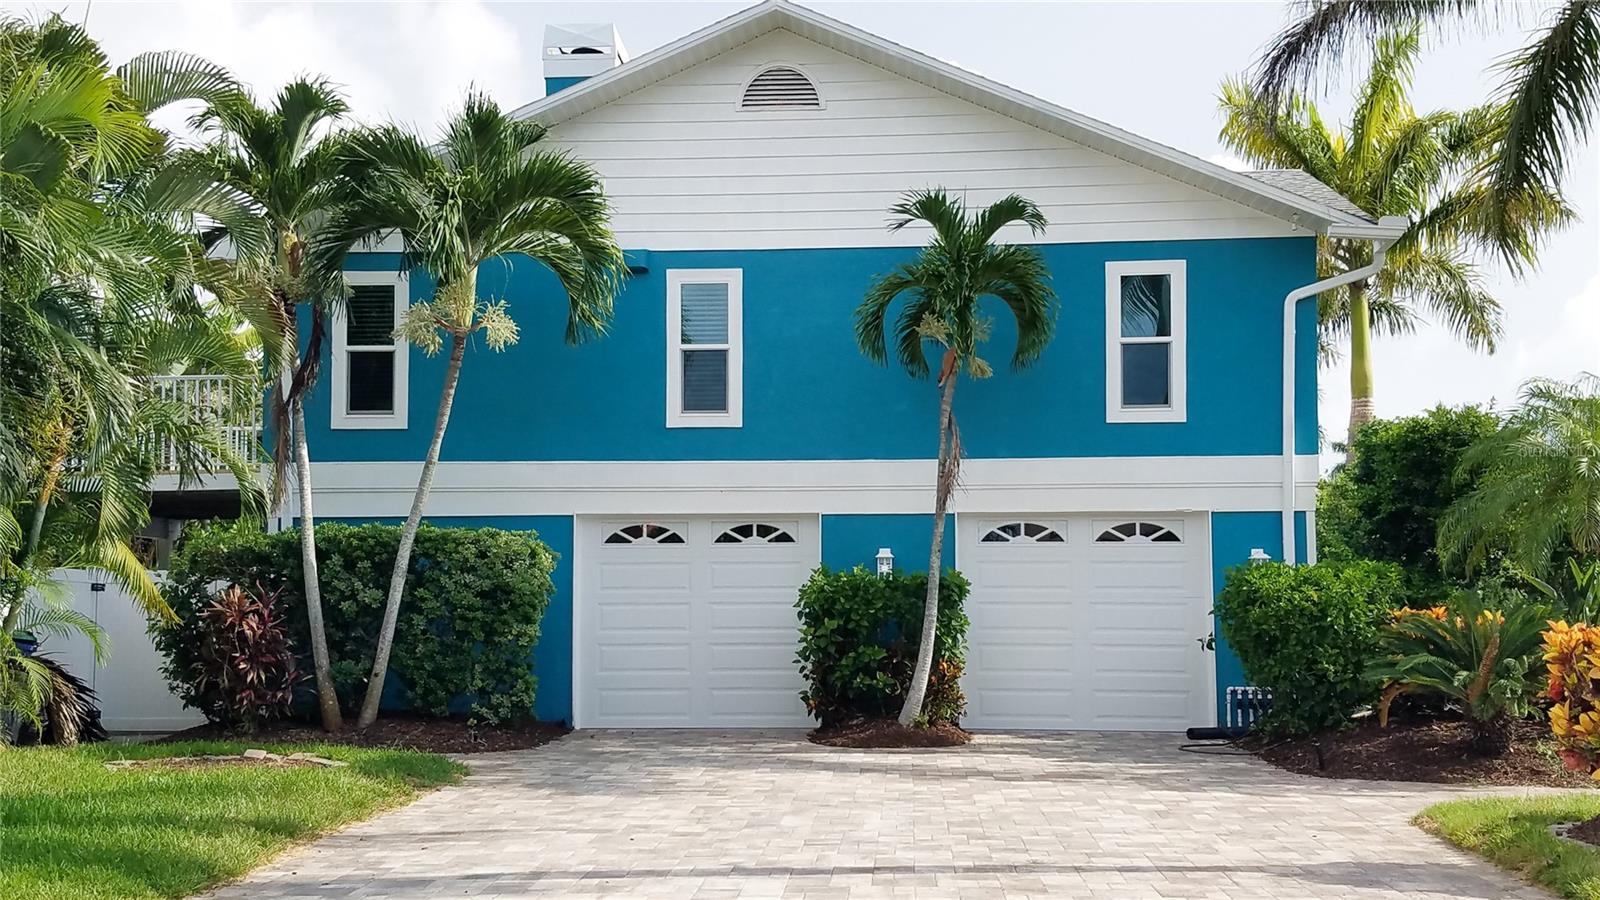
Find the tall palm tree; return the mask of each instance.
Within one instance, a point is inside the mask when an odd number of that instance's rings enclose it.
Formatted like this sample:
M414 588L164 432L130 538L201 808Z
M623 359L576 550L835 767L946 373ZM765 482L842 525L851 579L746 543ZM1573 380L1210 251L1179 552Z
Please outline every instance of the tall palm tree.
M1221 86L1222 142L1256 165L1305 170L1373 216L1405 215L1414 219L1411 228L1389 249L1387 266L1375 277L1324 293L1318 302L1325 347L1347 337L1350 350L1350 434L1374 416L1371 340L1374 335L1410 333L1416 326L1419 309L1427 311L1472 348L1493 352L1501 330L1501 305L1489 291L1474 254L1489 247L1512 247L1520 263L1533 263L1540 235L1570 218L1570 211L1557 197L1540 193L1513 213L1510 245L1485 226L1485 192L1471 174L1490 149L1504 111L1495 106L1418 114L1407 99L1420 46L1420 29L1412 28L1380 35L1348 125L1338 130L1328 127L1316 105L1302 95L1289 93L1278 108L1242 79L1229 79ZM1366 266L1371 258L1370 242L1318 238L1319 275Z
M234 453L214 415L165 400L154 391L149 377L193 368L232 377L240 389L254 390L256 380L249 342L233 328L249 302L228 264L206 258L200 231L225 226L245 247L265 239L250 202L170 150L167 137L146 116L177 99L204 99L235 85L225 71L202 60L176 53L146 54L113 71L100 49L80 27L53 16L37 25L0 17L0 269L0 707L34 718L51 683L50 674L18 653L12 633L20 626L55 633L79 630L100 646L94 624L50 601L57 593L49 573L59 565L105 568L149 614L171 614L128 540L148 522L148 487L157 470L156 447L175 448L180 483L189 484L220 462L235 476L246 512L257 511L253 462ZM201 301L197 287L212 291L224 306Z
M1484 186L1483 225L1496 239L1508 263L1518 264L1522 209L1540 196L1556 195L1568 165L1570 146L1587 138L1600 103L1600 4L1592 0L1568 0L1541 6L1471 0L1301 0L1302 15L1274 38L1258 62L1254 89L1273 108L1295 88L1309 85L1325 64L1337 65L1347 51L1366 48L1390 29L1422 23L1445 30L1457 25L1485 32L1520 26L1525 10L1535 10L1543 26L1528 44L1498 65L1502 80L1497 99L1503 112L1492 137L1492 147L1478 168Z
M872 283L855 314L855 334L862 353L879 364L887 364L890 309L904 296L905 302L892 328L899 364L916 379L931 374L925 346L929 341L944 348L936 382L939 390L937 454L933 528L924 612L917 662L898 722L908 726L920 715L932 666L945 521L949 498L958 480L962 449L953 409L954 389L962 371L975 378L989 378L993 369L978 353L990 334L991 321L979 307L982 297L996 297L1016 320L1018 340L1011 362L1014 369L1024 368L1039 357L1053 336L1057 302L1042 255L1033 246L996 244L993 239L1006 225L1021 224L1039 236L1048 223L1035 203L1014 193L974 213L940 188L908 192L890 210L890 230L897 231L919 221L933 227L932 241L913 259Z
M267 108L241 88L213 99L194 120L212 136L205 154L218 171L223 183L249 196L260 206L272 239L257 247L235 246L240 267L258 280L261 292L270 296L276 340L263 341L272 382L271 401L274 439L273 504L279 504L291 454L297 495L305 598L321 724L326 731L338 730L343 724L333 678L323 617L317 559L310 459L303 401L316 381L331 303L342 294L337 277L317 278L305 264L310 238L318 223L326 219L339 169L338 137L332 132L348 106L337 90L322 79L299 79L284 86ZM306 349L301 351L299 307L307 307Z
M1533 574L1546 574L1555 551L1565 542L1582 557L1600 560L1600 378L1587 374L1570 383L1535 378L1524 385L1520 403L1498 431L1477 442L1462 458L1461 471L1475 474L1475 489L1448 509L1439 526L1440 557L1472 566L1481 562L1491 547L1504 543L1512 560Z
M484 263L523 255L549 268L558 278L568 298L567 340L574 343L605 331L612 314L614 297L626 273L623 254L609 228L609 208L598 173L587 164L538 146L546 130L536 123L510 117L486 96L473 92L449 123L440 146L430 147L414 134L390 125L353 134L344 157L348 173L338 206L314 253L320 271L334 272L350 249L380 233L395 232L403 238L405 265L425 267L439 285L433 299L411 304L398 333L433 356L449 341L449 354L432 437L398 547L370 679L358 721L364 729L376 719L414 540L432 486L469 336L481 331L489 348L499 351L517 340L518 332L505 299L483 299L478 296L477 273Z

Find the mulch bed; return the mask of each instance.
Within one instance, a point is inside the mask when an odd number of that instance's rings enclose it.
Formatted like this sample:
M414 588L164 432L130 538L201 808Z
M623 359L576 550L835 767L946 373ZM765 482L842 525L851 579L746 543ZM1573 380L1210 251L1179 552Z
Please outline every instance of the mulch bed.
M915 748L935 748L961 746L970 742L972 736L953 724L940 723L925 727L905 727L893 719L862 719L838 725L812 730L807 737L814 743L833 747L867 749Z
M280 722L267 725L246 736L222 726L208 724L167 735L161 742L207 740L248 741L254 745L324 743L379 749L407 749L441 753L473 753L531 749L558 739L571 731L564 723L526 720L493 726L483 725L470 726L464 718L430 718L393 714L382 716L366 731L358 731L349 725L343 732L329 733L316 726L298 722Z
M1575 823L1561 830L1562 836L1592 845L1600 846L1600 816L1581 822Z
M1546 724L1529 721L1518 723L1516 740L1509 755L1497 758L1480 757L1469 750L1467 725L1459 720L1441 719L1391 720L1388 729L1380 728L1373 718L1347 729L1294 739L1248 738L1241 744L1274 766L1297 773L1328 778L1402 781L1470 785L1514 785L1592 788L1594 782L1583 772L1568 772L1553 751Z

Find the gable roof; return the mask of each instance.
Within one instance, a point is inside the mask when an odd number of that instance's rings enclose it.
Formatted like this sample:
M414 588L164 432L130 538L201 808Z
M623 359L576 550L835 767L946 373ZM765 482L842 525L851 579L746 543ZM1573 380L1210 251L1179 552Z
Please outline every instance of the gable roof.
M1314 179L1322 191L1280 175L1236 172L1006 86L784 0L766 0L620 66L513 111L515 116L535 119L551 128L701 63L773 30L786 30L900 76L1279 219L1324 234L1356 238L1397 237L1402 229L1376 222Z
M1370 215L1334 189L1311 174L1299 169L1278 168L1243 172L1254 179L1362 218L1370 222L1377 222Z

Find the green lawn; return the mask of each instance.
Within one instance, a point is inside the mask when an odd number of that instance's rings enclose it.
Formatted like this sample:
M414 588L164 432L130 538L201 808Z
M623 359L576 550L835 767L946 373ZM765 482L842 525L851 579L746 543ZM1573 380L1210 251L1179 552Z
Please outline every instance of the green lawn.
M1581 821L1600 814L1600 793L1577 792L1543 796L1510 798L1496 797L1443 802L1425 809L1415 819L1416 824L1507 869L1513 870L1567 897L1577 900L1600 900L1600 847L1593 848L1554 838L1547 829L1554 823Z
M368 750L334 746L265 747L282 753L304 750L351 763L346 767L249 767L178 770L143 768L112 772L102 765L107 759L238 753L246 745L225 742L157 745L103 744L72 749L38 748L0 750L0 896L12 900L85 900L183 897L213 883L234 879L290 845L411 799L422 789L454 781L466 769L442 756L415 752Z

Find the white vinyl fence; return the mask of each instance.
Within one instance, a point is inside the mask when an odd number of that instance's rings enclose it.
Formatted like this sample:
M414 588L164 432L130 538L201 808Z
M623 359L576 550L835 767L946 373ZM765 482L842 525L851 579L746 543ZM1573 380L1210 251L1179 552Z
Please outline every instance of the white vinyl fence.
M183 706L180 700L171 693L160 671L162 660L146 631L147 619L115 581L104 580L106 575L90 570L64 569L55 571L56 578L71 592L73 608L95 620L105 631L109 640L109 655L105 667L95 667L92 647L84 637L50 638L40 645L39 653L54 658L97 691L104 727L113 732L162 732L178 730L203 723L203 716ZM103 584L103 590L92 589Z

